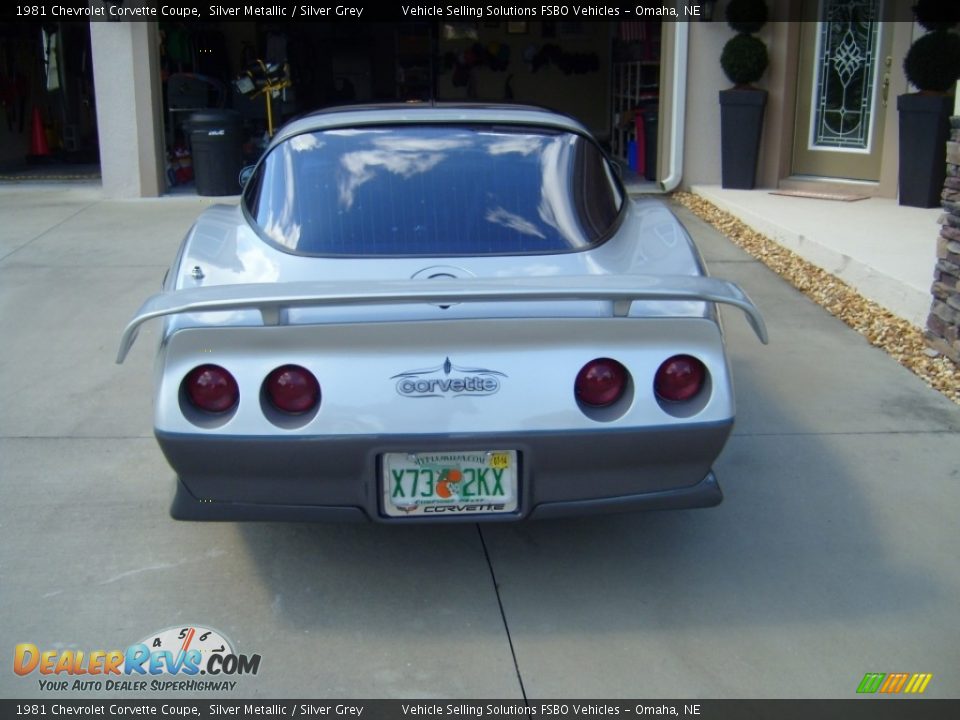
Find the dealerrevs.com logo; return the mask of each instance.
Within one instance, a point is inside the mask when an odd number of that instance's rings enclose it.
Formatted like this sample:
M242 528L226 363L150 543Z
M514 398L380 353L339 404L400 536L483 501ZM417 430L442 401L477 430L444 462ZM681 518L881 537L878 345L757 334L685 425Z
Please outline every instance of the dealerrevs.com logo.
M219 631L200 626L176 626L154 633L122 650L98 650L44 649L33 643L20 643L15 646L13 669L20 677L36 677L40 690L61 691L79 690L94 691L232 691L238 683L232 677L258 674L262 656L235 653L231 642Z

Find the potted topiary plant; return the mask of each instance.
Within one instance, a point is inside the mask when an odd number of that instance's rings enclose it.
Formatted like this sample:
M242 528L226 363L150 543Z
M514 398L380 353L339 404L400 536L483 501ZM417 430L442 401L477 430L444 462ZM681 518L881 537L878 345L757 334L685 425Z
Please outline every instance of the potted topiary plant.
M928 32L913 43L904 60L904 71L911 84L919 91L899 96L897 106L899 114L899 201L901 205L929 208L938 206L946 172L946 143L948 138L952 99L948 94L960 77L960 37L949 30L960 21L960 6L935 0L919 0L913 9L918 22Z
M737 34L724 45L720 60L721 68L735 87L719 92L721 111L721 143L722 187L727 188L752 189L756 183L756 172L767 92L752 85L761 78L768 65L767 49L764 43L753 35L767 22L767 6L765 0L732 0L725 11L728 23Z

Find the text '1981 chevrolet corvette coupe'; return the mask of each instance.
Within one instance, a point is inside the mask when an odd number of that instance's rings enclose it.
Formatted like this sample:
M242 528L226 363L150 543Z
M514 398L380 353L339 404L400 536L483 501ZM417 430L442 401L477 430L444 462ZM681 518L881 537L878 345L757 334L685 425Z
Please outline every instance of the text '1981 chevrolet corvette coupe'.
M734 423L734 400L717 303L739 307L761 340L767 342L763 320L749 298L733 283L709 277L687 232L661 202L629 199L609 160L582 125L567 116L523 106L406 105L357 107L318 112L292 122L278 132L244 187L240 206L213 206L202 214L187 235L159 293L147 300L126 328L117 361L126 357L142 322L163 317L155 380L155 434L178 479L171 515L194 520L370 520L395 523L517 520L620 510L706 507L723 499L712 469Z

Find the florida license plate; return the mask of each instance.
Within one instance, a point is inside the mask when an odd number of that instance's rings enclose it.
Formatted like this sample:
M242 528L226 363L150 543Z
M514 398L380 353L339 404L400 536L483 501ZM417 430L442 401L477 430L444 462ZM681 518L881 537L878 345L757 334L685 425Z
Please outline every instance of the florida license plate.
M517 453L513 450L406 453L385 453L382 458L382 493L384 513L392 517L439 517L450 515L515 512L518 505L517 480Z

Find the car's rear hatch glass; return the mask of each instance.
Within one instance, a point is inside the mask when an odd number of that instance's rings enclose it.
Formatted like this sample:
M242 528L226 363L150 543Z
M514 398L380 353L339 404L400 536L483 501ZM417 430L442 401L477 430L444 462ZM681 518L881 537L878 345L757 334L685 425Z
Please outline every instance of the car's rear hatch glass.
M433 125L404 125L325 130L293 136L275 146L258 166L243 195L246 212L261 236L287 251L307 255L336 256L462 256L551 253L583 250L605 240L614 228L624 200L620 187L601 151L591 139L572 132L523 126Z

